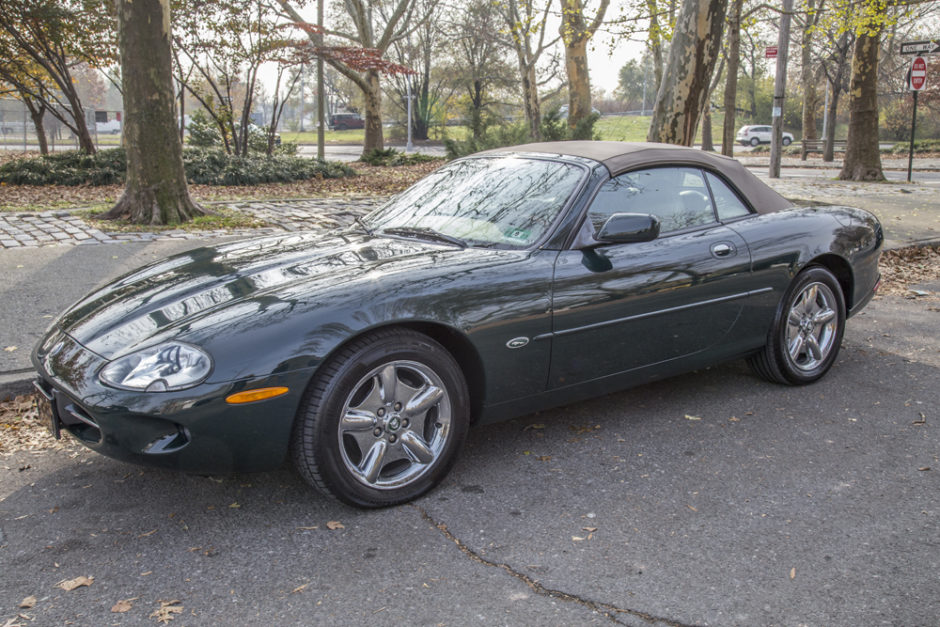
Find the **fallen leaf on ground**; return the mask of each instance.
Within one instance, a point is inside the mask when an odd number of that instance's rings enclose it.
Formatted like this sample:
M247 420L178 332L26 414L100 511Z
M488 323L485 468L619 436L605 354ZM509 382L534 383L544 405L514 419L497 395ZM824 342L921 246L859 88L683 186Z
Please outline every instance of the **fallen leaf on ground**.
M19 605L19 608L26 609L30 609L34 607L37 603L37 599L34 595L30 595L22 600Z
M240 508L241 506L239 503L235 502L234 502L228 506L229 508L236 509Z
M576 536L572 536L572 541L579 542L583 541L586 539L584 537Z
M539 461L543 461L544 462L549 461L551 460L551 456L547 455L542 455L535 458Z
M597 531L597 527L582 527L582 530L587 532L592 533Z
M929 466L926 466L918 468L918 471L929 471L930 469L930 467Z
M94 581L94 577L80 576L70 580L65 580L59 583L58 587L66 591L71 591L77 588L85 586L90 586Z
M298 530L314 530L318 529L318 528L317 524L313 526L305 526L297 527Z
M309 586L309 583L306 583L299 586L292 590L292 594L301 592Z
M110 611L113 613L124 613L132 609L133 605L133 601L140 597L135 597L133 598L120 600L112 606Z
M789 575L789 577L791 580L795 579L796 574L796 570L795 568L791 568Z
M9 347L5 347L4 350L6 352L13 352L17 350L19 348L16 346L7 346Z
M157 600L162 605L148 616L155 619L160 623L167 623L174 619L176 614L181 614L184 608L179 600Z
M698 511L695 507L691 505L687 505L688 508L694 512L696 512Z
M699 416L697 416L686 414L685 417L687 420L694 421L700 421L703 419Z
M325 524L329 530L333 530L344 529L345 527L341 522L337 521L329 521Z

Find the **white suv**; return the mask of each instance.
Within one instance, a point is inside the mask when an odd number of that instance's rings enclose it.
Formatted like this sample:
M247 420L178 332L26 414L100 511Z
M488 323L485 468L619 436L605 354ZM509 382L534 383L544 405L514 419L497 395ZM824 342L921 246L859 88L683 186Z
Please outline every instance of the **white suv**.
M756 146L761 143L770 143L772 135L772 127L768 125L748 125L740 128L736 136L736 141L743 145L747 145ZM783 146L788 146L794 139L793 134L786 132L782 132L782 142Z

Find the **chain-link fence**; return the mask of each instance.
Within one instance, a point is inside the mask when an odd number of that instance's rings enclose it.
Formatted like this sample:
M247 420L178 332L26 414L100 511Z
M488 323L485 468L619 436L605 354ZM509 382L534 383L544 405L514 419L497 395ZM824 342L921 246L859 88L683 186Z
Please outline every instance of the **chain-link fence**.
M18 99L2 98L0 102L0 150L22 152L39 152L40 146L35 124L26 105ZM99 148L120 147L123 130L123 110L103 110L90 108L85 110L86 123L93 142ZM79 149L78 139L71 130L51 114L47 112L43 118L43 126L49 151L72 150Z

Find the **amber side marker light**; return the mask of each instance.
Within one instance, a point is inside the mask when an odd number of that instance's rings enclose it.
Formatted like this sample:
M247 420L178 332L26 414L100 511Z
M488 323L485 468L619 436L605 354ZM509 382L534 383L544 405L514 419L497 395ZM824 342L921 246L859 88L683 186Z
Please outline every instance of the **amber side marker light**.
M286 394L290 389L286 387L269 387L243 391L230 395L225 399L228 404L240 404L249 403L272 398Z

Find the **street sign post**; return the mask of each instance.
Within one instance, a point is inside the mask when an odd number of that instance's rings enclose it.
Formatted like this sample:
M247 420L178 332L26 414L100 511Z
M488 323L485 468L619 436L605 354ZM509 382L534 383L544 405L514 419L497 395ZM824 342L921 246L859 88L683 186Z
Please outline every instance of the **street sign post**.
M923 57L917 56L913 60L908 73L908 85L912 93L913 103L913 108L909 154L908 174L907 181L912 183L912 166L916 126L918 98L919 91L923 89L926 85L927 71L927 63Z
M900 55L917 55L919 56L940 53L940 39L927 40L904 42L900 45Z

